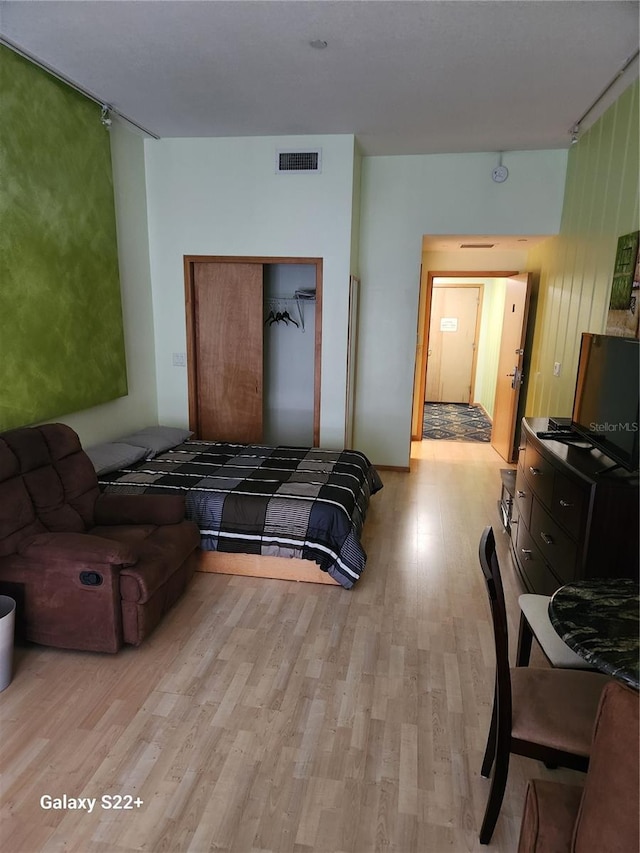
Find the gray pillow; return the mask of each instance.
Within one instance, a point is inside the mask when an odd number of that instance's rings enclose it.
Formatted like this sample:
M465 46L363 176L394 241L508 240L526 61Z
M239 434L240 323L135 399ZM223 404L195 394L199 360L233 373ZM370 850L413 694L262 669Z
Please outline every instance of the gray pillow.
M146 452L145 448L121 442L99 444L83 450L89 456L97 474L105 474L118 469L127 467L146 457Z
M192 436L193 432L187 429L163 426L151 426L120 439L120 441L133 445L143 447L146 452L146 458L150 459L168 449L176 446Z

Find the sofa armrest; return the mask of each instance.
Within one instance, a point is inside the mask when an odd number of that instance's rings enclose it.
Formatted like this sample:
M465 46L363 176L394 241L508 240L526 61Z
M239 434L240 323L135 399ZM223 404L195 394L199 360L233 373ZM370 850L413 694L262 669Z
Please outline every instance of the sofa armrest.
M19 617L25 640L59 648L115 653L123 645L122 608L120 589L121 566L104 563L99 564L83 562L76 559L64 560L62 548L56 552L56 558L52 558L45 548L33 547L30 558L16 553L0 558L0 575L3 581L13 583L21 591ZM91 538L82 534L75 534L84 538Z
M89 534L70 532L55 532L35 535L20 545L18 553L29 560L61 562L72 564L85 563L108 565L133 566L137 561L137 555L130 547L122 543Z
M104 493L99 495L95 503L94 514L95 525L153 524L158 525L174 524L183 521L185 517L185 499L183 495L165 495L147 494L129 495L114 493Z

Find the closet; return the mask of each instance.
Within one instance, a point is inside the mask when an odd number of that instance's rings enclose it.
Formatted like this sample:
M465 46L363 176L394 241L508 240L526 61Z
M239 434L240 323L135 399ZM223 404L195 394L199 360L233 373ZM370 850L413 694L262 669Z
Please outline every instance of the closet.
M319 445L322 270L322 260L317 258L276 258L185 256L185 287L189 413L190 428L202 439L250 443Z

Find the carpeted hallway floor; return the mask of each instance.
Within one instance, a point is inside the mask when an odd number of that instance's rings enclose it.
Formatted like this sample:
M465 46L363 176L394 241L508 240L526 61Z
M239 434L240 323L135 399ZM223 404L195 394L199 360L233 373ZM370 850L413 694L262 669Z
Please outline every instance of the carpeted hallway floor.
M423 418L423 439L430 439L434 440L443 439L457 441L476 441L489 442L491 434L491 424L481 408L461 403L425 403Z

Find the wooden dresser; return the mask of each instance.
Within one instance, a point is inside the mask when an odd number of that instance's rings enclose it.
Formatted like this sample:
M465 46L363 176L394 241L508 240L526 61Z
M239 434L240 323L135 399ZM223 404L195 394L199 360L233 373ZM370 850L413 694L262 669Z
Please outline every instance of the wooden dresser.
M537 438L536 432L548 430L547 419L525 419L523 423L511 524L511 550L515 566L526 589L531 592L549 595L564 584L582 578L639 577L638 479L619 469L601 474L614 463L597 450L589 450L558 441Z

